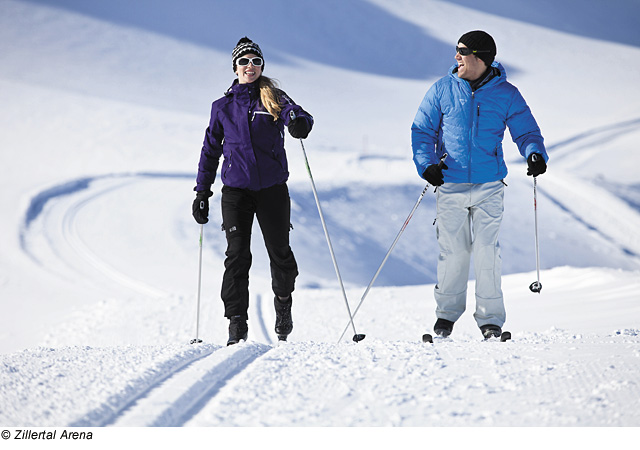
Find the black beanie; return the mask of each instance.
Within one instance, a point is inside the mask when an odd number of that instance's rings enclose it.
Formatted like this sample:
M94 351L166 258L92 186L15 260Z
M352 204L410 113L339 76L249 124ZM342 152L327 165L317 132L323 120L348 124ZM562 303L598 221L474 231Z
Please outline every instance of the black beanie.
M488 33L478 30L475 31L471 31L464 34L459 38L458 42L463 44L472 50L479 51L475 55L486 63L490 67L495 58L497 51L496 45L494 40Z
M239 58L247 54L253 53L263 59L263 63L262 70L264 70L264 58L260 48L257 44L253 42L247 37L242 37L238 42L232 53L233 71L236 72L237 65L236 62Z

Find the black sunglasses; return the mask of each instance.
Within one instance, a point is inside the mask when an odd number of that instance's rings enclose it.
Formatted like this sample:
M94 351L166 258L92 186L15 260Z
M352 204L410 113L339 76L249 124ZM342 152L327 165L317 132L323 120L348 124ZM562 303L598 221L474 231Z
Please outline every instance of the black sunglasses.
M247 58L249 57L241 57L236 61L237 65L242 66L247 66L250 62L255 66L262 66L263 64L263 59L259 57Z
M467 56L472 54L481 53L488 53L491 51L489 50L473 50L467 47L460 47L456 46L456 52L464 56Z

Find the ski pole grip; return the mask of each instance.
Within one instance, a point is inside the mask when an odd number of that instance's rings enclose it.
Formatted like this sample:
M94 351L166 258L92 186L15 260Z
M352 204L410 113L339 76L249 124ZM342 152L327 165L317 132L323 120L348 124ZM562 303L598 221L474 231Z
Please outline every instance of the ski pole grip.
M297 116L293 110L291 110L290 113L290 123L295 120ZM304 145L302 143L302 138L300 138L300 141L304 152ZM310 174L310 169L308 169L308 170Z
M444 162L448 156L447 152L446 154L445 152L441 158L440 157L440 162L438 163L438 167L441 168L443 166Z
M204 210L205 208L205 203L203 199L202 201L201 199L200 204L199 206L200 210Z
M532 162L537 162L539 157L540 156L536 153L532 153L531 156Z

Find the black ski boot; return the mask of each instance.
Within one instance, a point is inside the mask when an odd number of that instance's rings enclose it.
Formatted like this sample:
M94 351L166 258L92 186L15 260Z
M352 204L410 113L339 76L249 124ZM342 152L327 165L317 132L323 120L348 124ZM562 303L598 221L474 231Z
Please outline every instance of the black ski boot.
M286 341L288 336L292 332L293 326L291 313L292 299L291 295L285 300L280 300L277 294L274 298L274 303L276 315L275 327L275 331L280 341Z
M248 334L248 327L246 319L242 316L233 316L230 318L229 331L229 337L227 342L227 346L233 345L238 343L241 341L246 341Z
M434 326L434 333L439 336L444 338L448 337L451 333L454 325L454 322L444 319L438 318Z
M500 326L488 324L480 327L480 329L483 335L485 340L487 340L493 338L499 338L502 334L502 330Z

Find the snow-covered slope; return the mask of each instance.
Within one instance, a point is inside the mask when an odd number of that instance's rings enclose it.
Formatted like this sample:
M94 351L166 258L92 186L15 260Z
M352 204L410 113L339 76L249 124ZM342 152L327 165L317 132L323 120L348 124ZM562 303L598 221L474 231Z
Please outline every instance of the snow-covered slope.
M623 24L640 12L637 2L618 1L612 11L599 9L598 29L585 36L594 13L572 14L579 2L542 2L529 22L505 1L489 1L477 10L467 1L370 0L280 3L248 2L250 8L289 26L273 31L273 20L249 21L229 2L111 2L0 0L0 209L0 361L0 424L8 426L204 426L208 425L275 426L497 425L510 426L638 426L640 353L640 180L635 169L640 161L639 31ZM436 262L434 195L428 192L355 318L356 330L368 336L363 342L337 341L348 321L298 143L288 140L293 208L292 244L301 272L294 298L294 331L287 346L275 346L268 265L259 233L255 232L249 342L228 349L219 293L225 242L219 227L218 190L213 198L210 224L205 227L200 332L203 345L188 345L195 332L199 228L190 215L197 159L210 104L232 83L230 52L238 38L247 34L264 48L267 74L279 79L284 89L316 117L316 125L305 146L353 311L425 185L412 167L409 126L426 88L453 64L453 47L462 32L480 28L492 33L498 44L498 57L530 105L542 129L551 157L548 172L537 181L543 291L533 295L527 287L535 278L532 182L509 137L504 141L510 169L501 242L509 328L515 339L506 344L481 342L470 312L461 318L451 341L425 345L419 339L435 322L433 292Z

